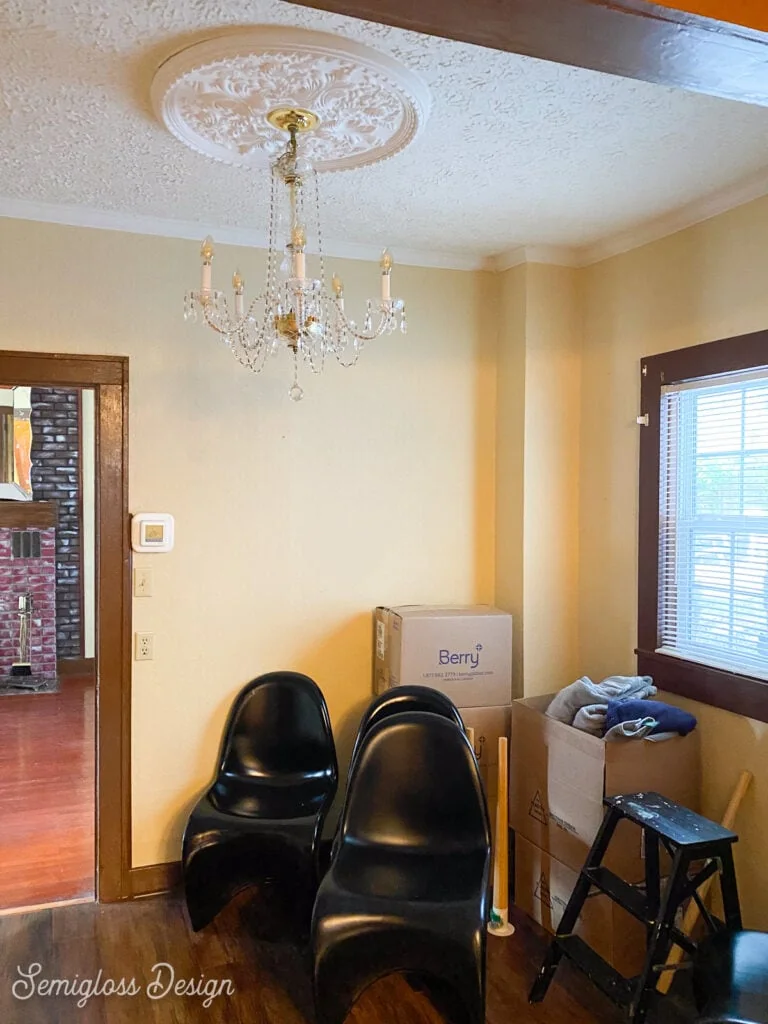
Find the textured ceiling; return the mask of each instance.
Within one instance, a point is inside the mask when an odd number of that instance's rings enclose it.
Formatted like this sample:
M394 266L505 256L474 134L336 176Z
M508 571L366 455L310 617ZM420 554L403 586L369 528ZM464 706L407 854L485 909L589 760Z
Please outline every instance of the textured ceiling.
M344 35L385 52L421 74L432 92L434 106L427 128L408 150L377 166L322 177L328 242L397 247L482 256L524 245L585 246L737 183L768 166L768 110L556 65L359 21L271 0L0 0L0 153L0 210L5 199L83 207L129 216L200 223L201 233L229 227L263 230L267 224L264 173L215 163L185 148L158 123L150 106L149 87L157 65L179 48L226 27L261 24L290 24Z

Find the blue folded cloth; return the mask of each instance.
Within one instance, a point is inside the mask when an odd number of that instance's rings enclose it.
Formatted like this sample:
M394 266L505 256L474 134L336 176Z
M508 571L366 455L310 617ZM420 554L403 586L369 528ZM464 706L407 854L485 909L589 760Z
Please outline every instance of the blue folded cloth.
M659 733L677 733L684 736L693 731L697 724L695 716L675 706L658 701L639 699L615 699L608 702L605 725L606 732L619 724L649 718L655 720L656 724L650 731L651 735Z

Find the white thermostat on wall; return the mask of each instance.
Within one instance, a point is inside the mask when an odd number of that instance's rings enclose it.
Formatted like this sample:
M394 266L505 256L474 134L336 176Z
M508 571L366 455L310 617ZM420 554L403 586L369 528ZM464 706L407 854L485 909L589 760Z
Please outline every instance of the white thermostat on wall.
M139 512L132 515L131 532L131 542L133 551L143 553L158 552L162 553L169 552L173 549L174 541L174 518L171 514L165 513Z

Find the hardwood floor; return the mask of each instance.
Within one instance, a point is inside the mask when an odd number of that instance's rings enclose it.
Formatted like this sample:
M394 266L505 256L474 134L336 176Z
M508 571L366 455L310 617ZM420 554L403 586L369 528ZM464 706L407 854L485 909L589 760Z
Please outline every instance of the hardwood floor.
M44 904L56 901L93 897L95 889L95 690L93 677L63 677L59 694L0 695L0 910Z
M227 908L207 929L196 935L190 931L180 897L166 896L119 904L86 904L0 917L0 939L4 968L0 975L0 1020L13 1024L161 1024L313 1024L309 962L306 953L286 944L270 943L259 938L258 905L245 894ZM583 978L564 965L543 1004L530 1008L526 997L544 949L544 935L525 919L514 917L519 930L511 939L489 939L487 1024L617 1024L625 1019ZM355 1006L346 1024L440 1024L445 1020L423 992L414 991L400 976L389 976L369 988ZM34 983L53 978L77 986L101 973L102 983L135 980L136 995L95 995L78 1008L78 996L32 994L28 999L19 998L30 992L29 970L33 963L41 966ZM208 995L183 994L150 999L146 989L156 977L155 964L170 964L178 980L192 981ZM686 1018L667 1013L650 1018L654 1022L680 1021ZM168 969L163 967L156 996L167 986ZM219 991L207 1009L203 1003L213 992L211 984ZM220 990L220 983L231 982L232 994Z

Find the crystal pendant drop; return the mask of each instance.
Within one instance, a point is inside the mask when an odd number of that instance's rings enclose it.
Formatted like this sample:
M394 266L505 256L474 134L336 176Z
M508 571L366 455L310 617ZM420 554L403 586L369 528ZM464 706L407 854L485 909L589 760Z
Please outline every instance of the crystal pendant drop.
M298 383L294 383L289 390L288 394L291 400L295 402L301 401L304 395L304 391L303 390Z

